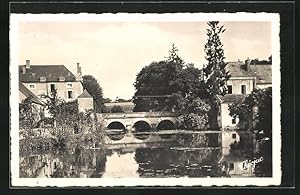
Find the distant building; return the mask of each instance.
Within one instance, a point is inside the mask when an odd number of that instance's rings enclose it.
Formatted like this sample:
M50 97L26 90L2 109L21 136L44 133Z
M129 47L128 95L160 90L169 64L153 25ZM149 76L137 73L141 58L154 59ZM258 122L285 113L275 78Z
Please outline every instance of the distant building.
M113 107L116 106L120 106L124 112L133 112L134 104L133 102L129 101L127 102L114 102L106 103L104 104L106 108L106 109L109 113Z
M239 120L238 118L234 118L229 115L229 111L228 109L230 104L236 100L240 100L244 98L252 92L256 88L260 89L267 88L272 86L272 64L258 64L260 65L250 64L249 58L244 62L240 61L227 63L226 69L231 76L227 83L228 93L224 96L218 96L220 104L220 110L219 114L218 119L219 126L223 129L227 127L234 127L238 124Z
M79 95L77 99L78 99L78 108L79 112L85 112L87 110L93 109L93 97L89 94L87 90L85 89L81 95Z
M83 87L81 83L81 67L77 63L77 74L76 76L71 72L63 65L31 65L29 60L26 60L26 65L19 65L19 81L27 87L31 92L37 96L47 95L51 95L54 90L57 90L57 96L61 98L66 101L72 101L76 99L83 91Z

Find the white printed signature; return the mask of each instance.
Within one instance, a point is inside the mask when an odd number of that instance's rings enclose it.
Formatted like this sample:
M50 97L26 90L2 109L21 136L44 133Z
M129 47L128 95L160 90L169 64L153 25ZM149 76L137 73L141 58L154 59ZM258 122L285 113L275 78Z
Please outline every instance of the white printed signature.
M241 166L242 169L245 170L252 166L252 169L254 169L256 165L257 164L263 161L264 160L263 157L261 157L257 159L255 157L254 160L246 160L242 161Z

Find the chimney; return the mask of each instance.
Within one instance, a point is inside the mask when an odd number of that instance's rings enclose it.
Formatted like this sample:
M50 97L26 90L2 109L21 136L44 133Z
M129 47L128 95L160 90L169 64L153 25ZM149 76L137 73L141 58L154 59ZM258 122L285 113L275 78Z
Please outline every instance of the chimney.
M250 61L249 56L246 61L245 59L245 70L248 71L250 70Z
M77 72L78 76L81 76L82 72L81 71L80 63L77 63Z
M26 69L29 69L30 67L30 60L26 60Z

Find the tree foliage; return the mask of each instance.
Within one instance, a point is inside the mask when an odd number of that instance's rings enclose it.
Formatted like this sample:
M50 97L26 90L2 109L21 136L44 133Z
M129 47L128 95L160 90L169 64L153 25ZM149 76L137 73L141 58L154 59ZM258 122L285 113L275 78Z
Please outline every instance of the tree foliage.
M271 56L267 59L269 60L260 60L257 58L254 59L250 61L250 64L253 65L265 65L272 64L272 56Z
M240 123L239 121L239 126L248 129L252 129L254 128L258 130L264 130L267 135L270 136L272 128L272 88L270 87L265 89L256 89L249 95L243 100L235 102L229 106L230 114L233 117L239 117Z
M64 131L69 128L74 126L73 125L77 122L79 112L78 107L78 102L77 100L69 102L66 102L62 99L57 96L57 92L58 91L54 90L51 95L44 95L44 97L47 101L46 106L47 109L51 115L51 117L56 127L62 131Z
M194 130L205 130L209 127L208 124L208 114L207 114L210 109L210 107L208 103L198 97L198 98L193 99L188 105L185 110L182 110L182 115L180 115L177 119L177 124L179 128Z
M240 120L239 126L255 132L256 134L256 140L260 147L260 151L254 155L258 158L262 157L264 158L263 162L259 163L255 168L256 176L261 176L268 177L272 176L272 88L270 87L265 89L256 89L242 101L235 102L229 106L230 114L232 116L238 116Z
M219 21L212 21L207 23L209 27L207 30L207 34L208 38L207 42L205 45L205 49L207 64L204 65L203 71L206 91L203 95L205 99L210 99L211 109L209 113L210 125L213 129L217 127L217 120L218 108L217 95L225 95L227 90L226 82L230 77L229 72L225 70L226 64L224 61L225 58L224 55L223 45L220 38L220 35L225 32L224 26L219 26Z
M135 97L134 101L135 105L134 111L173 111L173 112L184 109L187 105L189 101L193 99L199 95L203 89L203 84L200 79L201 77L201 70L197 69L191 64L185 64L182 58L179 57L177 53L178 49L172 44L172 48L169 52L169 55L165 61L153 62L149 65L143 68L138 74L134 85L136 89Z
M124 111L121 106L117 105L115 105L111 108L111 112L114 113L123 113Z
M41 118L43 118L43 116L40 116L44 113L39 114L39 111L36 105L34 105L32 101L32 97L29 97L25 99L19 104L19 124L20 128L30 130L38 126L39 123Z
M179 113L181 116L179 117L178 124L181 128L195 129L199 128L206 129L207 125L207 116L206 112L210 109L206 101L199 98L205 92L204 83L202 79L202 71L197 68L195 68L193 64L188 64L177 54L178 50L173 43L173 45L169 52L169 56L163 61L150 63L152 64L143 68L138 74L134 85L136 89L135 97L134 101L135 105L134 111L167 111ZM198 103L197 108L194 105Z
M94 100L94 110L97 112L101 112L104 108L104 104L102 88L101 87L97 80L92 76L90 75L87 75L83 76L83 82L82 80L83 88L85 89L90 93Z

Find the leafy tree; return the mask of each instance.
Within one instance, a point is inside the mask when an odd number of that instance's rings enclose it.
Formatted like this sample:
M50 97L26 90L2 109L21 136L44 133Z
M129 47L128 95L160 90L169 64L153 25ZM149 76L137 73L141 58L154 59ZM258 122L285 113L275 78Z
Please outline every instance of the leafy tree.
M236 102L229 106L230 114L232 116L238 116L240 120L239 125L243 127L256 133L256 137L257 143L261 144L261 150L255 156L258 158L262 157L264 158L263 162L259 163L255 168L255 172L257 176L261 176L268 177L272 175L272 88L270 87L265 89L256 89L242 101Z
M85 89L90 93L94 100L94 108L96 112L101 112L104 108L103 94L102 89L99 84L97 80L92 76L90 75L87 75L83 76L83 82L82 80L83 88Z
M219 26L219 21L212 21L207 23L209 27L207 30L207 34L208 38L207 42L205 45L206 60L209 62L204 66L203 71L204 75L205 87L207 90L205 94L204 92L202 98L206 99L210 99L210 103L211 109L209 113L209 124L211 128L217 128L218 103L217 99L217 95L225 95L227 90L226 83L230 76L228 72L225 69L226 65L224 61L225 58L224 55L223 45L220 38L220 35L225 32L224 26Z
M184 60L180 57L178 55L178 51L179 51L177 47L176 47L174 43L173 42L172 47L169 51L169 54L167 58L166 56L166 62L173 63L177 64L177 66L181 67L181 69L184 64Z
M103 101L103 103L109 103L113 101L109 98L104 98Z
M44 95L44 97L47 101L46 106L50 113L53 120L55 124L53 125L61 132L63 132L71 127L73 128L74 125L77 121L79 112L78 107L78 102L77 100L69 102L66 102L62 99L57 96L57 92L58 91L54 90L51 95Z
M200 80L201 76L201 70L197 69L191 64L185 64L183 60L179 57L177 53L178 49L172 44L172 48L169 52L169 55L165 61L153 62L149 65L143 68L138 74L134 85L136 89L135 97L134 101L135 105L134 111L177 111L184 108L188 101L187 99L192 99L201 93L203 89L203 85Z
M28 131L28 133L32 134L32 129L38 126L39 123L41 118L43 118L43 116L39 115L39 111L37 107L33 104L32 99L32 97L30 96L22 101L19 105L19 125L21 129L24 129Z
M209 109L207 102L199 98L205 92L204 83L202 79L202 71L194 67L194 64L187 64L177 55L178 49L173 44L168 56L165 61L154 62L142 69L137 76L136 81L134 85L136 89L135 97L134 101L135 105L134 111L164 111L177 112L180 116L177 124L182 128L195 129L199 128L206 129L207 125L207 114L205 114ZM198 111L195 107L194 108L196 102L200 104Z
M250 64L253 65L261 65L272 64L272 56L270 56L268 60L260 60L257 58L254 59L250 61Z
M121 106L117 105L115 105L111 108L111 112L114 113L123 113L124 112Z
M230 114L233 117L239 117L240 123L239 121L239 126L247 129L251 129L264 130L267 136L271 137L272 123L272 88L270 87L265 89L256 89L249 95L243 100L237 101L229 106Z
M210 107L208 103L198 97L198 98L193 99L193 101L189 103L187 107L183 110L182 111L182 115L180 115L177 119L177 124L179 128L194 130L206 130L208 127L208 114L207 114L210 109Z
M119 98L115 101L118 102L129 102L131 100L127 100L122 98Z

